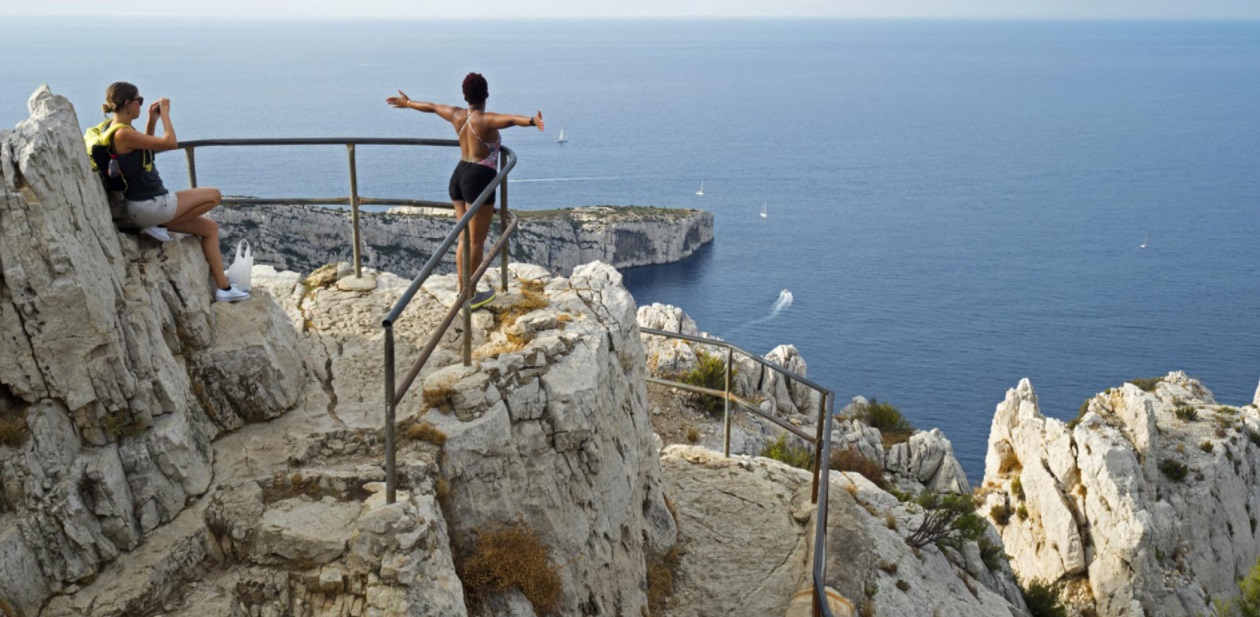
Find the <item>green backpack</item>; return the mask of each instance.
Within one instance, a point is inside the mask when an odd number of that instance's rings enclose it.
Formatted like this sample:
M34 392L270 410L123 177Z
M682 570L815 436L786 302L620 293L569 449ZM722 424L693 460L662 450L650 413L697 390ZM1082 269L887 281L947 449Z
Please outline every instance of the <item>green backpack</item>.
M125 192L127 184L118 167L113 141L114 135L117 131L127 125L121 124L110 126L111 121L107 120L98 125L90 128L84 133L84 139L91 167L98 175L107 191Z

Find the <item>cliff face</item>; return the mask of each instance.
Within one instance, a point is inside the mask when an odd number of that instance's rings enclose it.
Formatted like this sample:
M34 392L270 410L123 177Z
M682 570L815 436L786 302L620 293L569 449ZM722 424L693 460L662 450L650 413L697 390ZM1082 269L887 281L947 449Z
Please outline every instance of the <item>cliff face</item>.
M198 243L189 239L163 246L116 233L100 182L89 172L75 115L68 101L41 88L30 99L31 118L0 135L0 430L0 599L19 615L34 615L45 598L95 579L105 563L138 546L145 535L171 521L212 484L210 439L248 421L274 417L298 403L303 362L292 350L294 335L276 305L263 299L242 307L211 306L211 285ZM222 327L227 312L235 326Z
M1069 425L1041 415L1031 384L1026 379L1008 393L994 415L986 462L984 511L1000 506L1011 512L1008 523L998 525L1013 566L1020 576L1067 583L1066 597L1081 608L1094 608L1099 616L1173 616L1211 614L1212 599L1237 595L1236 579L1246 575L1260 554L1260 535L1257 531L1260 501L1260 412L1255 405L1240 408L1217 404L1206 387L1177 371L1146 385L1147 392L1130 383L1107 391L1089 400L1079 420Z
M709 212L655 208L596 206L544 212L517 211L522 219L517 237L511 246L511 261L541 265L552 273L568 274L579 265L599 260L618 268L675 262L685 258L713 239L713 215ZM243 238L253 243L256 261L281 269L307 273L331 261L352 261L350 212L306 206L242 206L215 210L214 217L223 229L225 255ZM451 216L424 209L399 208L383 213L360 213L364 265L378 270L398 273L406 277L416 273L444 238L453 223ZM444 258L444 272L455 271L454 251ZM492 231L488 244L498 236Z

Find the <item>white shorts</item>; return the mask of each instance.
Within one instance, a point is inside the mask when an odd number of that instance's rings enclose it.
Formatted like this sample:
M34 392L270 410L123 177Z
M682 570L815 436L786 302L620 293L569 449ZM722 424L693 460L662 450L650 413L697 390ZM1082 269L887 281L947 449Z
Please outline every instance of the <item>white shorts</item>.
M177 210L177 195L173 193L168 193L148 200L136 201L126 200L126 210L128 218L134 225L142 228L165 224L175 217Z

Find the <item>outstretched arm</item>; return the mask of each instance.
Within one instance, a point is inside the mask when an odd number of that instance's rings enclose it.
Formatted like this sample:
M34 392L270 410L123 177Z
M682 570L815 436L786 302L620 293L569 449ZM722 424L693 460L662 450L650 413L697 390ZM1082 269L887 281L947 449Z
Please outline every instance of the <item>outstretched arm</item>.
M411 100L406 94L399 90L397 97L386 97L386 103L396 108L409 109L429 113L435 113L447 121L452 121L453 115L457 108L449 106L435 103Z
M536 115L532 117L520 115L498 114L489 114L487 119L491 125L496 129L502 129L515 126L536 126L540 132L544 130L544 123L541 111L538 111Z

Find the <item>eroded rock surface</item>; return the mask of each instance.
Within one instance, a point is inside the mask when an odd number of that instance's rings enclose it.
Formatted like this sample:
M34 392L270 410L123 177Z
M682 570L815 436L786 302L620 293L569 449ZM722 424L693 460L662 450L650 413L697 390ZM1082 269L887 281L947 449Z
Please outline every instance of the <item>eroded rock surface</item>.
M1211 600L1237 594L1236 579L1246 575L1260 554L1256 509L1260 506L1260 448L1252 437L1260 426L1260 414L1254 406L1240 408L1217 404L1208 390L1182 372L1173 372L1146 385L1148 392L1131 383L1103 392L1089 401L1077 421L1068 424L1042 416L1031 384L1023 379L997 408L991 430L985 477L986 513L997 505L1010 511L1009 523L999 526L1013 566L1023 577L1065 582L1067 599L1102 616L1171 616L1211 614Z
M291 350L294 333L273 328L284 319L266 293L240 306L211 305L212 287L198 242L189 238L163 245L117 232L100 181L89 171L75 114L69 102L42 87L30 99L31 118L0 134L0 417L7 432L0 449L0 594L19 614L34 615L49 596L73 591L100 575L103 565L138 547L145 535L172 521L212 485L212 439L220 433L261 417L275 417L295 405L300 397L300 370L270 370L256 366L301 367L301 361ZM250 381L249 387L229 388L230 381ZM208 414L201 402L211 400L217 412Z
M674 616L707 615L757 616L785 614L794 591L807 583L812 562L813 514L810 473L766 458L728 457L704 448L678 445L665 448L661 461L666 487L678 516L679 561L668 614ZM975 541L966 543L961 553L929 546L914 552L905 541L923 516L856 473L831 472L827 545L827 582L863 614L914 617L941 615L1010 617L1026 610L1009 569L1000 561L994 571L985 564Z

